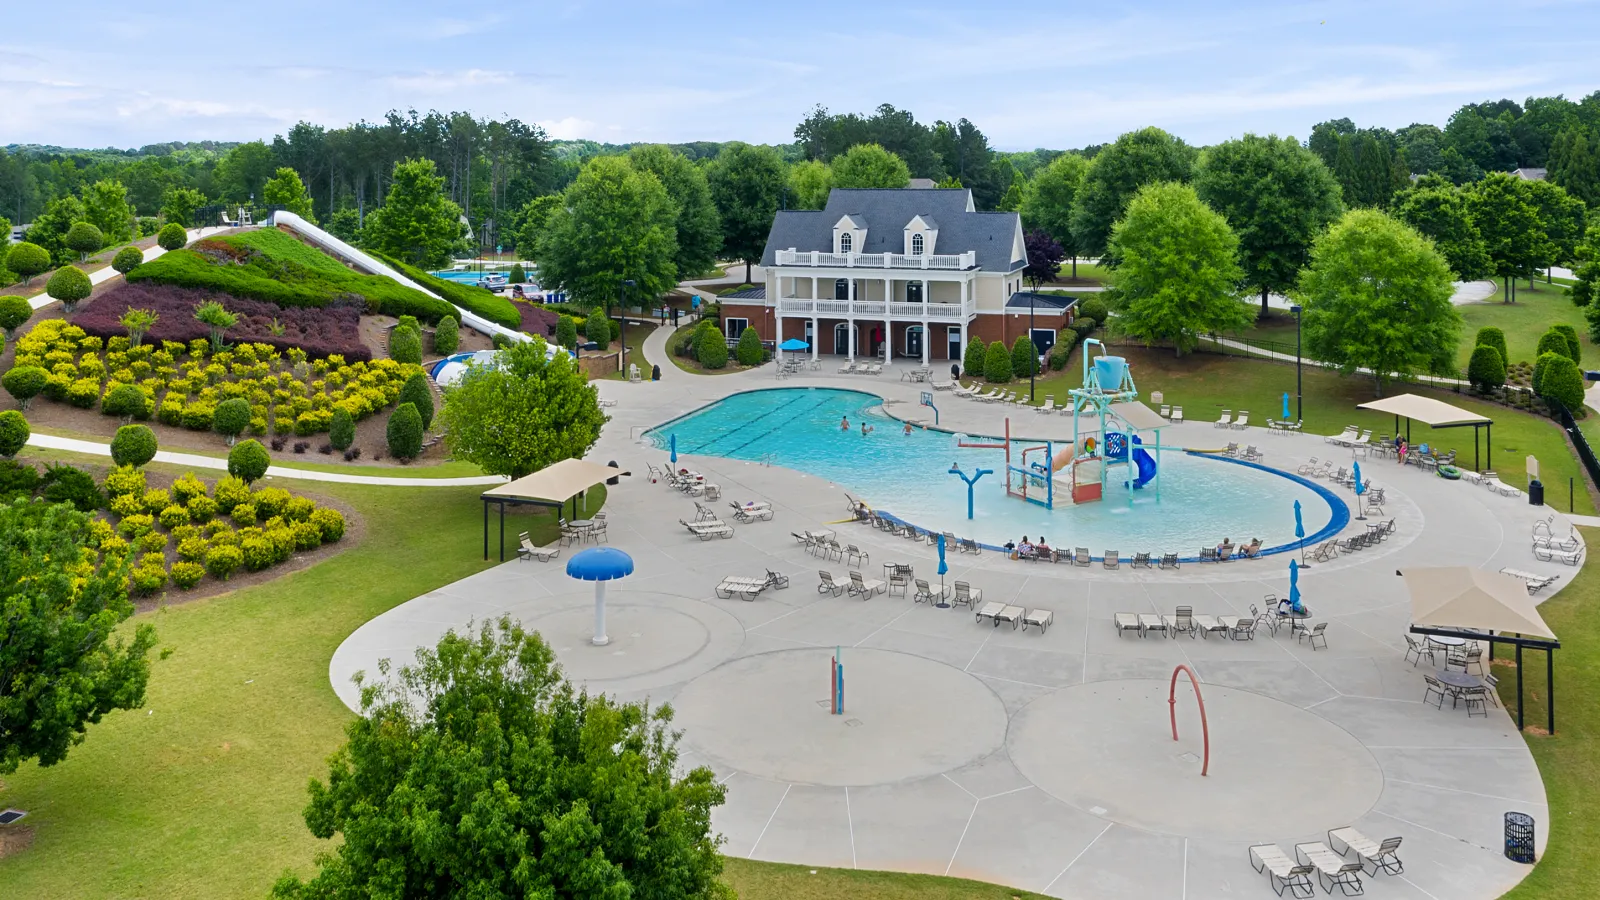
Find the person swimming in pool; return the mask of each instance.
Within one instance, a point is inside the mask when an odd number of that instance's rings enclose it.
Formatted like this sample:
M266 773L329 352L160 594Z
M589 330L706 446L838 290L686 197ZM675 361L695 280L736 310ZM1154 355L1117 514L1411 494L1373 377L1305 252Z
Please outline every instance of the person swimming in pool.
M903 430L903 434L906 436L910 436L912 433L912 424L908 421L904 423Z
M869 425L864 421L861 424L861 435L866 436L873 431L873 426Z
M840 427L841 431L849 431L850 427L847 416L841 419L841 423Z

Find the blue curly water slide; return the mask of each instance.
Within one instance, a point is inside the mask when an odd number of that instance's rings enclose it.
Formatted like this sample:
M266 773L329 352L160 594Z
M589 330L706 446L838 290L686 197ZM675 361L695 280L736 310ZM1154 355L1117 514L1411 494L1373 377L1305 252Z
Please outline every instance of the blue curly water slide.
M1137 489L1143 487L1157 475L1157 464L1154 458L1148 451L1136 446L1133 453L1133 459L1138 471L1138 477L1133 483L1133 488ZM1135 445L1141 445L1142 441L1139 436L1135 434L1133 441Z

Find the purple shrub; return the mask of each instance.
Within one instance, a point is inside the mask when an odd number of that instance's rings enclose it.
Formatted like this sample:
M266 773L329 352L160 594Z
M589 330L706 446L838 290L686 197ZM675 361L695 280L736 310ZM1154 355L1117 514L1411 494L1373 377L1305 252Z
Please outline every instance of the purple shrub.
M249 342L266 344L282 350L299 346L313 359L341 353L350 362L371 360L371 352L360 341L359 319L366 306L361 299L335 299L323 307L281 307L267 302L234 297L214 291L178 287L147 282L123 284L88 302L72 320L89 334L105 338L127 334L119 320L129 307L153 310L160 318L144 337L148 343L166 340L184 342L210 336L207 327L193 318L194 307L207 300L217 300L240 319L225 335L230 343ZM284 331L281 335L272 333L274 322Z

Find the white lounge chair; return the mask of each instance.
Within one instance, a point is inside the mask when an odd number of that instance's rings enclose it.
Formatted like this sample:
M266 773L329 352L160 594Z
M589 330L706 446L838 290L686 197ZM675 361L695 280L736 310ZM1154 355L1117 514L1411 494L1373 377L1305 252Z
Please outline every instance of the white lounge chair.
M1048 413L1055 411L1056 408L1053 394L1046 397L1045 403L1036 408L1035 412Z
M1172 411L1171 421L1176 424L1181 424L1184 420L1184 412L1182 406L1175 406Z
M1546 576L1512 567L1506 567L1498 570L1503 574L1518 578L1524 581L1530 594L1534 594L1557 581L1560 576Z
M1014 631L1028 613L1023 606L1007 605L992 618L996 628L1000 622L1006 622L1012 624Z
M1274 843L1249 847L1249 855L1252 865L1258 873L1266 872L1274 890L1281 897L1287 888L1292 897L1311 898L1314 894L1314 886L1309 878L1313 869L1311 865L1298 863Z
M1359 434L1359 429L1355 426L1346 426L1342 432L1336 435L1324 435L1324 441L1328 443L1343 444L1347 444L1357 438Z
M520 559L527 560L537 559L542 562L548 561L559 556L560 548L559 543L542 547L533 545L528 533L523 531L519 536L519 542L518 555Z
M1231 425L1232 429L1242 430L1248 427L1249 415L1248 411L1241 410L1235 421Z
M1124 631L1134 631L1145 637L1137 615L1129 613L1115 613L1114 618L1114 623L1119 639Z
M1575 550L1564 550L1553 547L1544 547L1534 546L1533 552L1537 559L1549 562L1560 562L1572 566L1576 566L1581 562L1583 554L1581 549Z
M1396 854L1403 838L1396 836L1375 842L1351 826L1328 831L1329 845L1337 852L1344 856L1353 850L1363 865L1363 872L1374 877L1380 870L1388 874L1401 874L1404 870L1403 864ZM1371 864L1372 872L1366 872L1366 864ZM1342 843L1345 850L1338 850Z
M976 612L975 619L980 624L984 618L989 618L993 622L1006 608L1006 604L998 602L988 602Z
M1362 862L1348 862L1319 841L1295 844L1296 859L1302 859L1318 871L1318 879L1326 892L1330 894L1336 885L1345 895L1365 893L1360 878Z
M851 596L860 595L862 600L866 600L874 593L881 593L886 592L886 584L882 580L872 579L865 579L860 572L848 572L850 584L847 591Z
M1149 631L1158 631L1162 633L1164 637L1167 636L1167 628L1161 616L1156 614L1139 614L1138 619L1141 631L1141 636L1145 636Z
M1036 625L1042 634L1046 631L1047 627L1053 623L1053 611L1046 609L1036 608L1028 611L1022 621L1022 630L1026 632L1028 625Z
M1231 426L1232 415L1232 411L1225 409L1215 424L1216 428L1227 428Z

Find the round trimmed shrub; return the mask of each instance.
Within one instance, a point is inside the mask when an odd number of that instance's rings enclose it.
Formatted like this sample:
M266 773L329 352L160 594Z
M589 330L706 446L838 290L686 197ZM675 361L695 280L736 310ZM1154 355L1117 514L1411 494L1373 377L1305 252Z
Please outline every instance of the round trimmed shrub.
M77 304L90 295L93 287L88 275L77 267L69 265L57 269L46 282L46 293L52 298L61 302L65 311L70 314L75 311Z
M728 363L728 353L725 336L719 327L708 322L700 328L696 340L696 358L702 367L710 369L723 369Z
M81 259L92 253L97 252L105 246L105 240L103 232L97 227L86 221L79 221L72 224L63 238L63 245L79 253Z
M325 507L318 507L311 515L308 522L319 530L323 543L333 543L342 539L345 531L345 520L341 513L337 510Z
M309 499L301 497L292 497L286 507L283 513L284 518L290 522L303 522L308 520L316 508L315 504Z
M127 516L141 513L144 509L142 495L132 494L127 494L109 498L109 509L118 516Z
M81 409L88 409L93 408L100 397L101 386L98 379L85 377L72 381L65 394L65 400L68 404Z
M30 400L45 390L49 375L44 369L37 366L16 366L0 376L0 385L17 401L22 409L27 409Z
M415 329L403 326L398 326L391 331L389 339L389 349L390 357L398 362L404 363L421 364L421 344L420 333Z
M257 441L252 438L236 444L230 452L228 458L228 468L229 474L249 484L261 478L270 466L271 460L267 450Z
M140 551L151 553L164 553L168 542L168 535L158 531L153 530L140 536L136 543L137 547Z
M1071 326L1081 340L1094 332L1099 325L1092 319L1083 319L1076 322Z
M142 595L150 595L160 590L165 584L167 580L167 573L163 565L159 563L149 564L142 563L130 571L130 589L135 593Z
M386 440L390 455L401 460L410 460L420 454L423 436L422 419L414 404L407 402L400 404L390 416L386 428Z
M239 547L244 567L251 571L260 571L273 565L275 561L275 555L271 544L264 537L252 537L242 540Z
M190 521L203 523L211 520L217 513L217 503L209 497L202 494L189 500L185 505Z
M607 349L612 338L611 331L611 326L607 318L601 311L597 310L589 315L586 322L584 331L586 339L596 343L602 351Z
M242 397L237 397L222 401L217 405L212 417L212 429L217 433L227 438L230 446L248 426L251 418L251 410L248 400Z
M204 565L207 572L220 580L226 581L243 563L243 556L240 548L232 545L223 544L212 546L206 553Z
M174 504L163 508L158 516L159 523L165 528L170 530L190 522L190 516L187 507Z
M180 249L187 244L187 235L185 229L176 222L167 224L157 233L157 244L163 249L169 251Z
M962 370L964 375L975 378L983 375L985 366L987 349L984 341L977 337L972 337L967 344L963 355Z
M179 559L194 562L198 562L203 560L210 545L204 538L196 536L182 539L178 542L177 553Z
M334 410L329 431L329 442L337 450L343 451L349 448L353 442L355 434L354 427L354 422L348 410L341 405Z
M1568 357L1581 366L1581 349L1576 328L1568 324L1556 324L1551 326L1551 330L1559 332L1566 337L1569 348Z
M236 525L247 527L255 524L258 520L257 511L253 502L243 502L234 506L230 514Z
M1491 345L1479 344L1474 349L1470 358L1467 373L1469 382L1480 391L1488 391L1501 386L1505 383L1506 373L1504 361L1497 349Z
M404 314L397 317L397 328L409 328L415 331L420 331L420 323L416 316L408 314Z
M1077 319L1091 319L1098 325L1104 323L1108 317L1108 309L1105 301L1097 297L1091 297L1080 302L1077 308Z
M508 275L508 284L522 284L526 283L527 279L525 270L520 262L513 264Z
M8 459L15 456L26 444L31 435L31 430L24 416L18 410L0 411L0 457Z
M205 570L203 566L193 561L181 561L173 564L170 573L170 578L174 586L182 590L189 590L194 588L204 576Z
M989 345L986 354L984 369L984 375L987 381L994 383L1001 383L1010 382L1012 375L1012 357L1002 341L997 341Z
M291 494L284 488L270 487L253 492L252 501L256 508L258 517L265 520L283 515L292 498Z
M24 297L13 295L0 296L0 330L4 331L7 340L15 340L15 331L32 318L33 310L31 304Z
M1488 345L1498 350L1505 365L1509 367L1510 361L1505 336L1503 330L1497 327L1489 326L1480 328L1476 334L1474 345Z
M154 516L171 504L171 499L168 491L159 487L146 491L142 498L143 511Z
M119 428L111 443L111 451L114 462L119 466L130 466L137 468L149 463L157 451L157 439L153 432L147 425L131 424Z
M101 399L101 410L104 415L141 420L147 420L154 410L154 401L146 395L144 391L136 385L125 383L117 383Z
M154 517L144 512L123 517L117 526L118 533L127 539L134 540L151 530L154 526Z
M1536 349L1536 358L1541 357L1545 354L1553 352L1571 359L1571 349L1564 334L1551 327L1540 337Z
M420 372L416 372L409 377L403 385L397 397L397 404L412 403L421 418L422 427L425 432L430 426L435 413L433 395L429 386L427 376Z
M442 356L455 353L459 345L459 326L455 318L450 316L446 316L441 318L435 328L433 341L435 352Z
M295 549L302 551L316 550L322 542L322 532L317 526L309 522L294 522L290 529L294 541Z
M251 493L247 484L238 477L231 475L217 480L212 496L219 512L223 514L231 513L232 509L240 503L247 502L251 499Z
M1549 401L1560 404L1570 411L1581 410L1584 400L1584 383L1582 373L1571 359L1563 355L1551 354L1551 358L1546 367L1540 387L1540 393Z
M138 248L130 245L123 248L116 253L111 263L112 268L120 274L125 275L143 263L143 252Z
M747 327L741 334L735 350L735 356L741 366L749 367L759 366L764 360L765 352L759 337L752 328Z
M192 473L186 473L174 482L170 488L173 499L177 503L187 505L193 500L200 497L206 497L207 493L206 485Z
M106 493L113 498L128 496L142 498L146 488L146 479L144 473L137 467L130 464L122 464L107 474L103 485Z
M31 278L48 270L52 262L49 251L37 244L24 241L12 245L4 260L4 267L23 278L25 284L31 283Z

